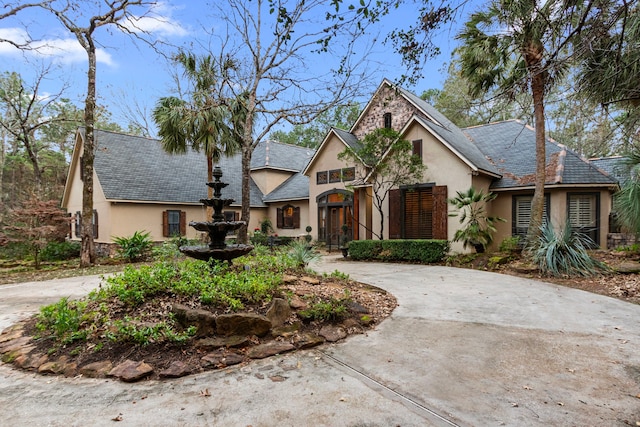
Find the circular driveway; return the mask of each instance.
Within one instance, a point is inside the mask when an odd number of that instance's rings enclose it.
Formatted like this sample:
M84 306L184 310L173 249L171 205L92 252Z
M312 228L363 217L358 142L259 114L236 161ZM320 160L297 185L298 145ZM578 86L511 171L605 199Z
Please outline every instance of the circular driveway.
M347 262L330 255L313 267L317 272L343 271L354 279L383 288L397 297L399 305L390 317L373 330L336 344L252 362L244 366L203 373L169 381L148 381L132 384L102 379L46 377L0 365L0 390L1 424L39 426L105 425L156 426L198 425L243 426L414 426L559 425L568 426L635 425L640 416L640 306L610 298L531 280L492 273L435 266ZM99 284L98 276L0 286L0 330L37 311L38 307L64 297L80 297Z

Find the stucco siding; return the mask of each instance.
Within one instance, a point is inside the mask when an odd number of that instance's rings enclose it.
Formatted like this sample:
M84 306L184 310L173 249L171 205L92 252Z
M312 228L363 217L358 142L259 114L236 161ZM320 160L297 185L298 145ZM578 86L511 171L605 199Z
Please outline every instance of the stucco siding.
M251 177L258 187L264 194L268 194L292 176L292 172L288 172L271 169L262 169L260 170L256 170L251 172Z

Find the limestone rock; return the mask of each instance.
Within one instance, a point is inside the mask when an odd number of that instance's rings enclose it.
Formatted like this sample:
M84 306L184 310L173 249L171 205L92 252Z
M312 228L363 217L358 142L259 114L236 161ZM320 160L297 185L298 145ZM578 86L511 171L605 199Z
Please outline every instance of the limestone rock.
M48 356L40 353L32 354L24 354L20 356L15 360L14 364L18 367L29 370L34 369L38 369L40 366L48 361Z
M287 301L281 298L274 298L271 303L270 307L267 311L266 316L270 321L273 327L280 326L284 324L291 314L291 309Z
M294 284L296 283L298 279L296 276L285 274L282 279L284 284Z
M311 333L305 333L295 337L293 343L297 349L306 349L311 348L324 343L324 338L315 334Z
M195 342L196 347L201 348L208 351L224 347L230 348L234 348L241 347L248 345L250 342L249 337L243 336L233 335L235 336L223 337L216 337L204 338L199 340Z
M181 361L173 361L169 367L159 372L159 376L162 378L177 378L182 377L188 375L192 373L192 368L188 365Z
M181 304L176 304L172 306L172 310L178 323L185 328L192 326L196 326L197 330L196 335L200 337L213 335L216 330L216 318L214 314L204 309L193 309Z
M279 327L273 328L271 331L271 335L274 337L280 337L289 338L295 335L301 328L302 324L298 321L288 325L284 325Z
M294 296L291 300L289 304L291 308L295 310L300 310L308 308L308 304L298 296Z
M334 342L338 341L347 337L347 333L345 329L339 326L328 325L321 328L318 334L323 337L326 341L330 342Z
M81 375L92 378L98 378L105 377L112 369L112 362L107 360L103 361L95 362L80 367L79 372Z
M261 344L251 348L248 352L247 356L252 359L261 359L278 354L288 352L294 350L295 346L293 344L286 342L282 342L275 341L264 344Z
M126 360L114 368L106 375L116 377L125 382L134 382L140 380L154 372L153 368L149 365L142 361L138 362L130 360Z
M307 276L304 276L300 278L300 280L307 283L311 285L318 285L320 284L320 280L317 278L315 278Z
M206 368L212 366L218 368L235 365L243 362L245 358L241 355L233 352L228 352L226 353L221 351L208 354L201 359L204 363Z
M232 314L219 315L216 321L217 325L217 334L228 336L237 335L250 335L263 336L268 333L272 326L270 320L264 316L252 313L236 313Z

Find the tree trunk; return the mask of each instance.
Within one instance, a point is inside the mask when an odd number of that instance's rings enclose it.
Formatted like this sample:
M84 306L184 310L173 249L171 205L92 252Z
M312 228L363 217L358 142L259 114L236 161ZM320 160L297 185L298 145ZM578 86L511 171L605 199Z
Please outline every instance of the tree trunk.
M39 163L35 149L34 148L36 143L32 143L31 137L27 131L21 131L22 135L21 138L29 159L32 165L33 169L34 178L36 187L36 193L41 194L43 190L43 183L42 172L39 166Z
M83 158L83 195L82 200L83 202L81 224L81 256L80 267L88 267L95 263L95 250L92 219L93 217L93 176L95 152L94 127L94 120L96 88L96 55L95 46L90 35L86 39L88 46L87 50L88 58L88 83L84 117L85 127L85 136Z
M546 79L546 75L542 65L542 47L537 44L533 44L525 54L525 58L531 79L531 85L534 107L534 111L536 154L536 167L535 188L532 202L530 223L527 234L527 244L535 244L541 233L541 227L543 223L544 207L544 189L546 178L546 139L544 115L544 95Z

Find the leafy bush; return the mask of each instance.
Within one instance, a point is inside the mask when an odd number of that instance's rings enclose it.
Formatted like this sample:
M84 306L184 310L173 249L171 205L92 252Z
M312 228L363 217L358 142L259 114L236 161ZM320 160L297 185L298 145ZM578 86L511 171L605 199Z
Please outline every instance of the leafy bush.
M73 241L65 241L61 242L49 242L41 252L40 256L43 261L62 261L79 257L80 253L80 243Z
M151 250L153 243L150 237L150 232L141 232L137 231L130 237L115 237L113 240L119 247L117 251L118 255L123 258L128 260L130 262L134 262L142 260L146 258Z
M499 248L499 252L515 252L521 249L522 244L520 236L512 236L506 238L500 243Z
M41 332L53 334L60 342L67 343L79 339L84 339L87 333L80 331L80 326L83 319L85 309L87 305L86 302L76 301L69 301L68 298L63 298L56 303L41 307L37 327Z
M405 261L409 261L427 263L439 262L444 258L449 250L449 242L445 240L399 240L354 240L350 242L349 249L349 254L352 259L357 260Z
M606 271L606 266L590 257L587 250L593 243L589 237L572 229L571 224L566 224L556 232L550 221L541 227L541 235L532 247L527 248L533 261L543 274L549 274L555 276L571 275L592 276Z
M348 292L346 290L344 298L331 298L328 300L318 300L312 303L308 309L302 310L298 313L303 320L310 321L316 320L321 321L331 321L335 322L344 318L349 314L348 306L352 301Z

